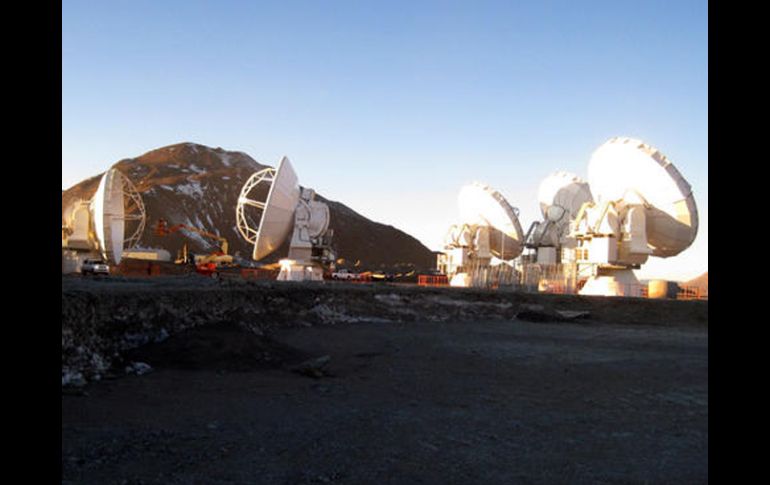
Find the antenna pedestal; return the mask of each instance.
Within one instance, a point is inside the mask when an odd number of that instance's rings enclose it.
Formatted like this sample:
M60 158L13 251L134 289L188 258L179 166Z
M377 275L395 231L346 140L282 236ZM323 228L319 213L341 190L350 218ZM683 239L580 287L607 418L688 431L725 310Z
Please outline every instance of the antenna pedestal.
M450 277L450 285L459 287L486 286L484 278L479 279L478 273L492 264L493 259L505 261L499 257L512 254L505 247L506 238L511 239L503 233L495 228L484 225L470 224L464 224L451 226L446 237L447 244L443 253L438 260L438 267L442 272ZM513 243L519 244L515 241L511 240L509 244Z
M281 260L281 269L277 280L288 281L323 281L323 269L322 264L314 255L324 244L323 237L328 230L329 213L327 204L314 200L315 192L311 189L301 188L300 199L294 214L294 227L287 260Z
M440 262L443 272L451 277L450 282L450 286L465 287L473 286L473 280L470 275L471 268L478 267L485 267L489 265L491 261L491 255L488 249L488 241L484 238L477 238L475 244L477 249L470 247L448 247L442 255Z
M455 287L470 287L472 283L472 277L467 273L456 273L452 278L450 282L450 286Z
M583 287L578 293L582 295L611 296L642 297L642 286L631 269L625 268L601 268L599 274L589 278Z
M278 281L323 281L323 269L317 264L313 262L303 262L290 259L282 259L280 262L281 269L277 278Z
M557 249L554 247L537 247L537 264L557 264Z
M594 221L590 227L579 225L573 233L578 245L575 251L577 263L581 267L588 267L593 274L587 281L579 293L585 295L626 296L642 297L642 288L632 269L646 262L651 252L648 246L646 234L646 219L643 205L631 204L617 208L615 203L609 203L602 206L586 207L585 212L588 219Z

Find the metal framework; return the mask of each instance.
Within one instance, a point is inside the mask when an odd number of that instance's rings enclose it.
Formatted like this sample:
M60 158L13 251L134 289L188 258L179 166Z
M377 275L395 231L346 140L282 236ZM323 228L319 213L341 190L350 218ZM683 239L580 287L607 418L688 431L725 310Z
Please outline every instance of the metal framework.
M146 210L142 199L135 185L125 176L121 177L123 182L122 186L124 199L125 209L124 221L138 221L137 226L131 235L123 240L124 248L131 249L137 245L143 233L146 222Z
M267 184L268 188L272 186L276 176L277 170L269 167L261 170L253 174L244 185L238 198L236 210L236 219L237 227L242 237L252 244L256 244L259 233L260 227L254 227L250 224L245 212L246 207L253 207L261 211L265 211L267 199L269 196L269 189L266 193L265 200L256 200L249 198L249 194L257 187L263 184Z

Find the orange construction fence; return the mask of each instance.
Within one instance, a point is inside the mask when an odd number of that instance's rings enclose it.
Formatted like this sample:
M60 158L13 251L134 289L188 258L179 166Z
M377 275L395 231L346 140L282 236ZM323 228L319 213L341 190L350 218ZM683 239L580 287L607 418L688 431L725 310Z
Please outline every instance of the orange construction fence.
M448 277L445 275L418 275L418 286L446 286L449 284Z

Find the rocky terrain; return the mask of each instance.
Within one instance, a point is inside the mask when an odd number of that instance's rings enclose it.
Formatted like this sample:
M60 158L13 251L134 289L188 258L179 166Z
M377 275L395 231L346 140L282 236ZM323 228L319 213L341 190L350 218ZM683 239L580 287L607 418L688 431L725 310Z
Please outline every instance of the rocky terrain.
M424 321L441 322L480 319L523 319L537 321L567 320L573 315L599 322L623 322L627 324L685 325L706 326L708 321L708 303L700 301L651 300L638 298L588 297L576 295L534 294L454 288L428 288L382 284L294 283L270 281L216 280L190 275L161 277L151 279L62 277L62 384L98 379L119 359L122 352L201 325L230 322L261 336L272 328L353 323L379 323Z
M215 242L191 232L162 237L154 235L153 226L161 217L170 224L186 224L223 236L228 240L231 254L239 253L249 259L252 249L236 230L235 211L237 199L243 184L255 172L266 167L244 153L209 147L192 143L181 143L150 151L138 157L121 160L114 165L132 180L141 194L147 211L147 225L139 243L143 247L161 247L169 250L174 256L186 241L192 251L206 252L213 250ZM435 266L435 258L430 250L413 237L393 227L371 221L340 202L325 200L320 193L318 198L329 203L331 216L330 227L334 232L334 244L339 257L352 262L361 261L361 266L372 269L405 267L429 268ZM62 211L76 200L92 198L102 174L98 174L62 192ZM284 257L288 251L288 245L284 245L268 262Z
M408 286L227 281L192 277L140 279L62 277L62 483L125 484L509 483L708 483L708 302L591 297Z

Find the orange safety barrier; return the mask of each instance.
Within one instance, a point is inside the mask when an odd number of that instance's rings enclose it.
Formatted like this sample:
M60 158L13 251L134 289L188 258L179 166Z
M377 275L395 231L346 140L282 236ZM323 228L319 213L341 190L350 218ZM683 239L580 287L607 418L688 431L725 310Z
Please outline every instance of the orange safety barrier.
M445 286L449 284L447 275L418 275L418 286Z

